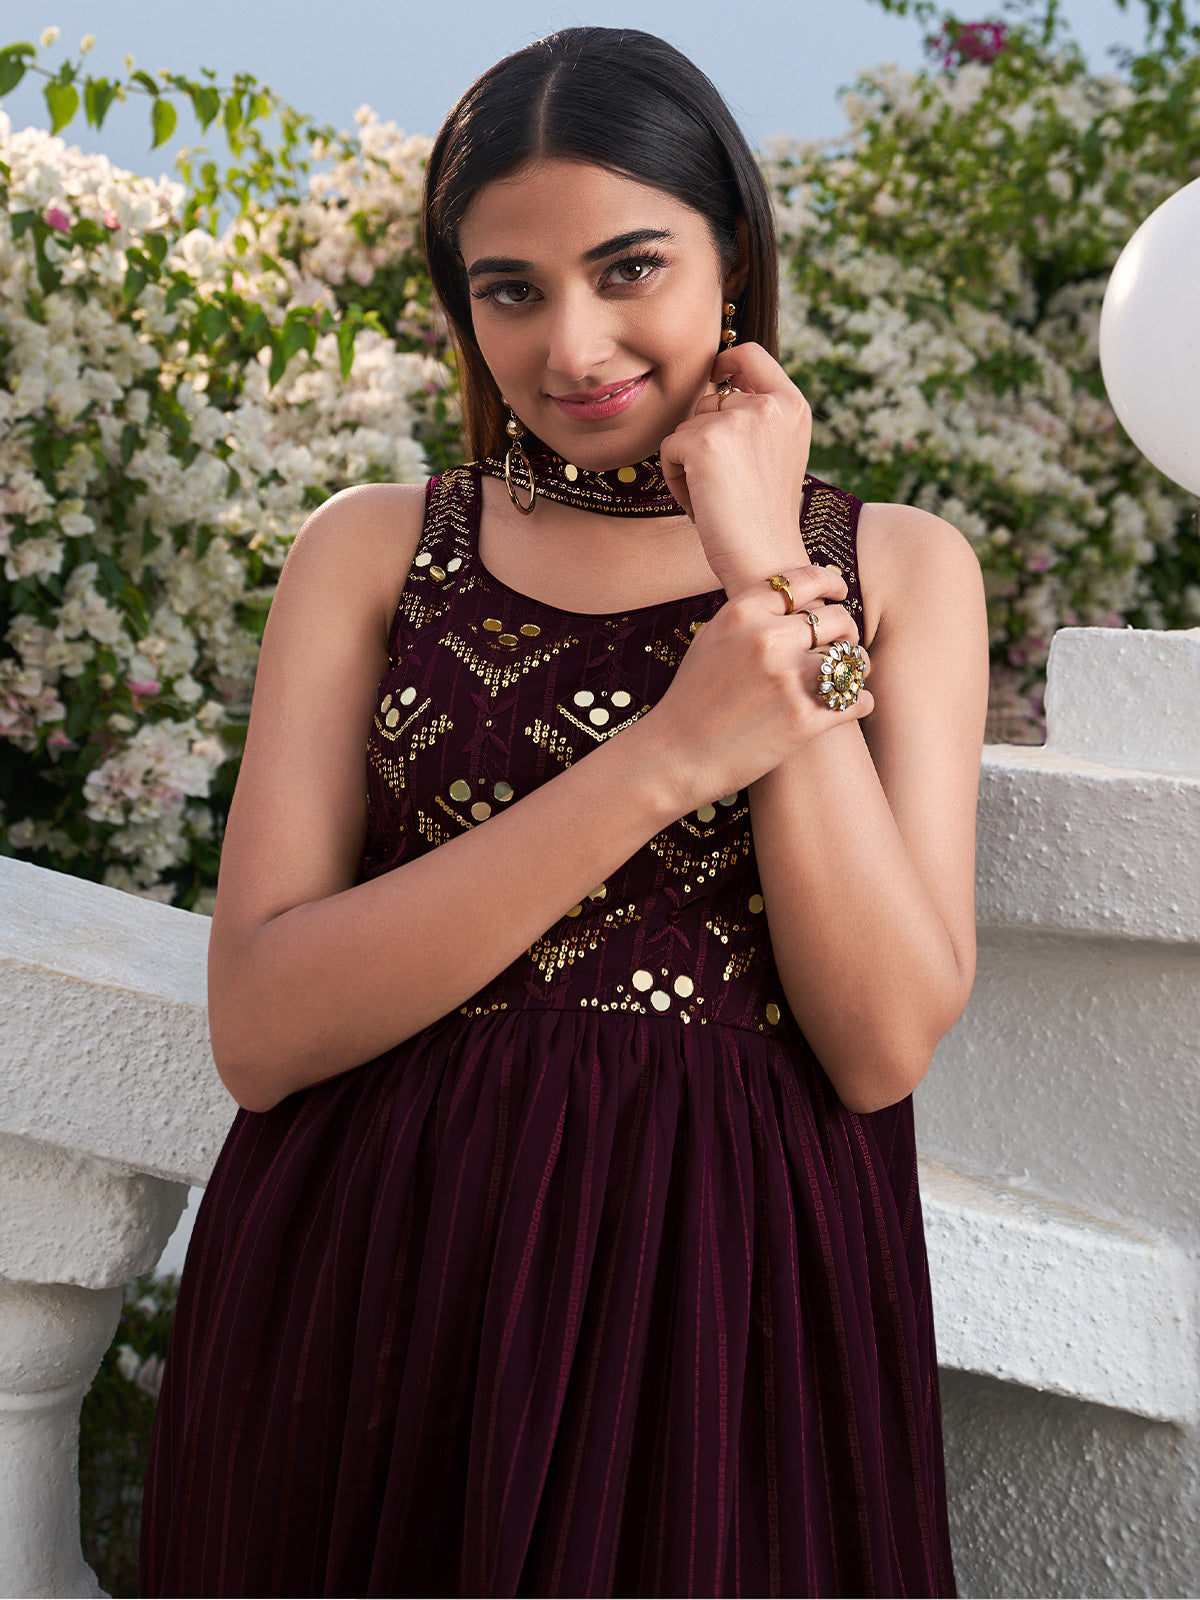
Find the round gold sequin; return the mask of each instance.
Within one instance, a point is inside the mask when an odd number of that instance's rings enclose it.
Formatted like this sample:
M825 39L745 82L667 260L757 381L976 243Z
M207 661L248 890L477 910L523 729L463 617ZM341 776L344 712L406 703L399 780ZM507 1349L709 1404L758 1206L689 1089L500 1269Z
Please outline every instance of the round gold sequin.
M485 631L498 633L502 631L503 627L503 622L499 619L490 617L483 620L482 626Z
M573 702L576 706L583 708L589 707L594 703L595 697L593 692L586 690L581 690L574 695Z
M756 893L749 898L748 905L750 912L756 914L761 913L764 909L764 900L762 895Z
M653 1008L660 1012L664 1012L668 1010L671 1003L669 995L665 992L661 990L654 990L650 996L650 1002Z
M429 567L429 575L436 581L440 582L444 581L447 575L444 569L438 566L434 565Z
M633 987L640 992L645 993L653 988L654 980L651 974L644 969L638 969L632 976Z
M400 720L400 713L397 709L393 708L386 713L385 719L385 723L388 728L395 728Z
M583 908L582 904L577 904L568 910L566 914L568 917L575 918L581 915Z
M515 647L519 641L517 635L509 633L500 633L497 642L501 645L510 648Z
M452 782L449 789L450 798L458 802L470 800L472 792L470 784L466 781L460 779Z
M676 978L673 987L676 995L685 999L691 997L694 992L694 982L688 975L682 975Z
M386 713L391 707L393 697L391 693L387 694L381 702L380 709L381 711Z
M723 807L730 807L737 803L738 797L737 792L720 798L717 803Z
M623 708L627 706L631 703L632 697L627 690L615 690L611 697L611 701L614 706L618 708Z
M768 1023L773 1026L777 1025L781 1019L781 1012L779 1006L772 1002L766 1005L765 1010L765 1016Z
M698 633L705 624L703 620L695 620L690 625L690 632L694 635Z
M500 802L507 802L513 797L514 791L511 785L503 781L499 781L494 785L493 792L494 798Z
M712 821L715 817L716 813L715 808L712 804L706 804L697 809L696 815L698 820L705 823Z
M604 882L588 893L589 900L598 901L605 899L607 894L607 886Z
M528 638L535 638L540 635L541 629L539 625L530 623L522 624L519 630L520 634Z
M480 822L487 820L491 814L491 806L486 802L480 801L475 803L471 807L471 816L475 821Z
M421 568L429 566L432 561L432 557L431 553L427 551L423 551L415 557L414 566Z
M564 477L570 482L574 482L578 479L579 473L579 469L573 464L568 463L563 466Z
M407 706L413 704L417 696L417 691L415 687L409 686L402 691L399 696L400 705Z
M610 712L602 707L593 707L588 713L590 721L597 726L605 726L610 720Z
M617 474L618 480L623 483L632 483L636 481L637 475L636 468L632 466L625 466L618 469Z

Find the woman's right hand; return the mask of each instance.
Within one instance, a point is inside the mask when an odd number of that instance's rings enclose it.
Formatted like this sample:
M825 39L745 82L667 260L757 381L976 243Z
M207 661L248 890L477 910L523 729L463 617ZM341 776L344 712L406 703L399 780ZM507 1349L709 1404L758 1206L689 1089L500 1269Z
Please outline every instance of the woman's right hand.
M865 686L852 707L834 712L816 693L827 648L841 639L857 645L858 629L841 602L847 595L845 580L835 567L785 568L795 610L785 615L785 597L767 582L728 601L694 637L665 696L636 725L654 737L667 758L680 798L679 815L746 787L824 731L869 715L875 703ZM815 647L805 610L816 617L818 642Z

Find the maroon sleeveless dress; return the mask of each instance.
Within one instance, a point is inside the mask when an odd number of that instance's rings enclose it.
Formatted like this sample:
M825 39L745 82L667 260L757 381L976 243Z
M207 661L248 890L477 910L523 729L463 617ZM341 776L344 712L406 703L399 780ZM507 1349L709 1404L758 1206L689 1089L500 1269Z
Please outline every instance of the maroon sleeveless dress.
M142 1515L144 1595L941 1595L954 1592L944 1498L936 1361L909 1100L868 1116L846 1111L791 1016L771 954L745 793L718 797L661 832L466 1004L379 1058L258 1114L239 1112L201 1205L182 1283ZM478 825L616 734L663 696L695 630L721 606L720 591L615 615L570 614L516 594L479 563L480 474L464 467L430 483L423 539L394 621L367 754L369 828L360 875L371 879ZM858 501L810 479L801 524L811 559L841 567L861 622L855 548Z

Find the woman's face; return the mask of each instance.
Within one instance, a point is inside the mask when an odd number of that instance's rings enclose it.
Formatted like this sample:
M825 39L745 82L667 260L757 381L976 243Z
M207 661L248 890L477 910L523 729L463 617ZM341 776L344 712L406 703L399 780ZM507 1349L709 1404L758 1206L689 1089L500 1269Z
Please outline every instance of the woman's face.
M741 292L744 268L725 277L706 217L663 191L584 161L555 157L531 163L477 193L460 227L459 242L472 296L474 330L483 357L504 396L525 426L568 460L590 469L610 468L644 459L693 410L709 384L712 365L720 344L723 301Z

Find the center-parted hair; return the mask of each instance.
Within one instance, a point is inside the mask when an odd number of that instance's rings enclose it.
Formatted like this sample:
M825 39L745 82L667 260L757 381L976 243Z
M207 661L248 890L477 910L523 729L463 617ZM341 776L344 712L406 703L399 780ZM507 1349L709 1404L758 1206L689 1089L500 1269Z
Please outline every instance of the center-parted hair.
M731 266L738 253L737 224L746 220L749 276L736 316L740 335L777 354L777 255L772 208L762 176L740 129L711 81L679 51L658 37L628 28L576 27L551 35L496 63L466 91L446 120L434 144L427 167L423 211L424 244L435 293L449 319L460 356L460 381L469 449L479 456L502 448L505 411L473 334L470 297L458 240L461 222L478 190L536 159L563 157L589 161L664 191L706 217L722 263Z

